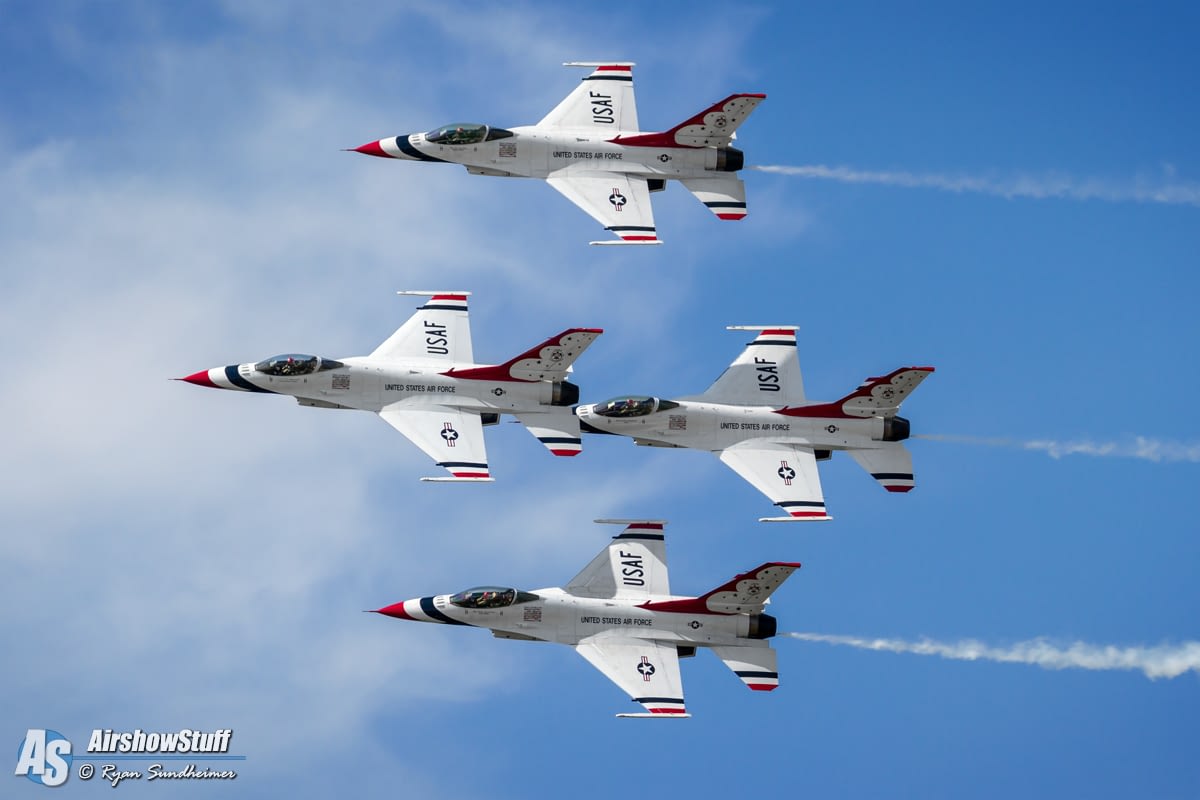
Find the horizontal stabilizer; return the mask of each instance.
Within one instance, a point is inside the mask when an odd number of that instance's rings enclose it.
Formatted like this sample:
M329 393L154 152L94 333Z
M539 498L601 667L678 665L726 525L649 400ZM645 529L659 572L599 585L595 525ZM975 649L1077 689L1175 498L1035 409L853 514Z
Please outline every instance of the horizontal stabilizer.
M536 438L555 456L576 456L582 451L582 443L579 420L570 408L555 406L554 410L518 413L514 415L526 428Z
M619 713L614 716L618 718L666 719L678 719L691 718L691 713L671 713L667 714L661 713L652 713L644 712L642 713Z
M885 443L882 447L876 449L848 451L855 461L886 489L890 492L907 492L915 487L911 454L905 446L899 443Z
M680 182L715 215L720 219L734 221L742 219L747 215L747 208L744 182L732 174L727 176L683 179Z
M779 682L777 667L777 655L775 650L769 646L718 646L711 649L750 689L757 691L770 691L778 688Z

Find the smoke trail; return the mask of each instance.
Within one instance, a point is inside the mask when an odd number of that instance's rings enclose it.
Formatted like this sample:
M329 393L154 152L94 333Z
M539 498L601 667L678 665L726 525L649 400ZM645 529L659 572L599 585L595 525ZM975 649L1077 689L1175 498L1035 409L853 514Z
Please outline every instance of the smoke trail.
M1010 448L1044 452L1054 459L1076 454L1104 457L1133 458L1155 462L1200 462L1200 442L1186 442L1154 439L1139 436L1127 441L1093 441L1087 440L1061 441L1044 439L1024 440L1001 438L927 434L914 434L912 438Z
M926 188L957 193L974 193L1009 198L1096 200L1111 202L1134 202L1200 206L1200 184L1175 181L1172 169L1166 169L1163 178L1151 179L1140 177L1131 182L1120 183L1101 179L1081 179L1055 174L1036 176L1024 175L1008 178L1001 178L955 174L864 170L843 166L812 165L794 166L765 165L747 167L764 172L848 183L883 185L910 188Z
M993 647L971 639L950 643L942 643L924 639L915 642L897 639L867 638L809 633L782 633L781 635L806 641L848 646L868 650L933 655L948 659L973 661L978 660L1036 665L1044 669L1140 670L1150 679L1173 678L1192 670L1200 675L1200 642L1188 642L1178 645L1160 645L1152 647L1127 647L1101 646L1078 642L1059 647L1042 638L1019 642L1007 647Z

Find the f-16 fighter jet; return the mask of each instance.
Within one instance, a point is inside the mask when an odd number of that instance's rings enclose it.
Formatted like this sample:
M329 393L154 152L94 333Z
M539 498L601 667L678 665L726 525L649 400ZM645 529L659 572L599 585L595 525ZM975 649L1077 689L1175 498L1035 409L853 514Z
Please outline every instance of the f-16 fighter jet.
M931 367L903 367L881 377L869 378L854 391L835 402L807 402L796 352L795 326L734 326L730 330L758 330L758 335L705 393L672 401L648 396L624 396L575 409L586 432L628 435L639 445L701 449L716 453L721 460L786 512L788 516L763 518L759 521L829 520L816 463L844 449L889 492L907 492L914 487L911 453L900 443L910 435L910 422L897 414L902 402L935 368Z
M378 609L377 613L405 620L473 626L491 630L496 638L567 643L647 711L616 715L622 717L687 717L678 659L694 655L698 647L710 648L751 690L771 691L779 685L776 654L766 640L777 634L776 618L762 612L769 597L801 564L771 561L740 575L696 598L670 594L662 520L596 520L627 527L564 587L524 591L502 586L479 586L455 594L411 599Z
M664 189L668 180L678 180L721 220L739 220L747 215L744 183L735 174L744 167L744 153L730 145L736 130L764 98L764 94L734 94L664 132L640 132L631 77L633 62L569 62L564 65L594 68L578 87L536 125L503 129L475 123L452 123L424 133L395 136L368 143L353 149L364 154L395 159L462 164L472 174L543 179L619 238L590 244L659 244L649 194Z
M206 387L293 396L303 406L374 411L449 472L452 477L421 478L430 481L491 481L482 426L498 423L501 414L512 414L556 456L574 456L581 451L580 428L570 406L578 402L579 388L566 379L576 358L603 332L599 329L572 327L498 366L474 364L468 314L467 291L411 291L398 294L431 297L410 319L369 355L334 360L306 354L280 355L257 362L202 370L179 380Z

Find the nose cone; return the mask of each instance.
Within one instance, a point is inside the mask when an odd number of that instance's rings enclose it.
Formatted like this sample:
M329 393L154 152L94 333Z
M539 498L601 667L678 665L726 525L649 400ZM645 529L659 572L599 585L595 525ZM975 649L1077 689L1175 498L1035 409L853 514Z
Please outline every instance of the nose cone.
M392 158L383 148L383 139L380 139L375 142L368 142L365 144L360 144L358 148L354 148L354 152L360 152L365 156L376 156L380 158Z
M376 610L377 613L399 619L412 620L415 619L404 610L405 602L402 601Z
M211 388L221 388L211 380L209 374L210 370L204 370L192 374L185 377L176 379L196 385Z

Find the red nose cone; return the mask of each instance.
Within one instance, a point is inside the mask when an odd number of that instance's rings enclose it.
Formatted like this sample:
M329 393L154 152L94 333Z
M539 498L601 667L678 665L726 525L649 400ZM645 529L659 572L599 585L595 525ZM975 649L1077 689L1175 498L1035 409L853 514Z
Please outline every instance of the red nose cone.
M391 158L382 148L379 141L373 141L355 148L354 151L364 154L378 157Z
M209 370L203 370L182 378L177 379L193 384L213 388L220 388L209 379Z
M400 619L412 620L413 618L404 611L404 602L399 602L377 610L378 613L395 618Z

